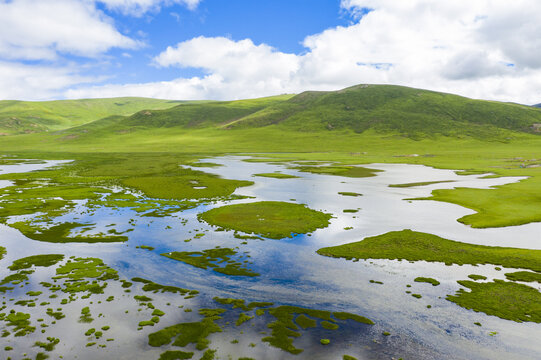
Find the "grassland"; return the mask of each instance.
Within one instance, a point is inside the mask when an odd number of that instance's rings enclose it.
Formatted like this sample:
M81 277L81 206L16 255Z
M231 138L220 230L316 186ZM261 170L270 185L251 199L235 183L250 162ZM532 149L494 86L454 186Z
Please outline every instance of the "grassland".
M494 247L468 244L445 239L431 234L416 232L409 230L391 232L372 237L366 238L361 241L332 247L323 248L316 251L321 255L340 258L353 259L395 259L413 261L443 262L448 265L455 264L459 265L468 264L474 265L483 264L491 264L511 268L523 268L541 272L541 250L532 250L504 247Z
M270 201L241 204L228 205L212 209L199 215L199 218L210 224L229 229L250 233L254 233L268 238L279 239L293 236L293 234L299 234L311 232L319 228L323 228L328 225L331 215L310 209L303 205L293 203Z

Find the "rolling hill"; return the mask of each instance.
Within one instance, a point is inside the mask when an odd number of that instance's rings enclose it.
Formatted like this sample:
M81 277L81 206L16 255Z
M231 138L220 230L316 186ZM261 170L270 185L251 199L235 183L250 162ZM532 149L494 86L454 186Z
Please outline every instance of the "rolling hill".
M113 115L130 115L144 109L165 109L177 105L180 101L174 101L144 98L124 97L126 98L92 99L48 101L38 102L6 100L0 102L0 133L3 135L44 132L59 130L83 124Z
M325 132L343 130L361 133L370 129L380 133L397 133L415 140L438 135L454 137L470 137L486 139L508 136L507 131L536 132L541 121L541 109L510 103L474 100L454 95L398 86L380 85L360 85L333 92L317 92L309 91L293 96L280 96L260 99L220 102L189 103L158 111L141 111L128 117L101 120L74 130L78 131L98 129L102 131L122 133L160 128L196 129L213 128L228 130L274 127L284 131L305 132Z
M174 102L161 100L128 98L64 101L37 103L4 103L0 113L23 119L31 117L30 105L37 107L44 115L38 119L30 118L34 126L45 126L44 132L0 137L0 150L29 150L81 152L88 151L155 151L230 152L277 151L341 151L372 142L376 144L381 138L404 139L415 141L429 139L443 141L475 139L482 142L495 141L504 143L525 136L535 142L541 129L541 109L523 105L471 99L455 95L392 85L359 85L337 91L321 92L309 91L294 95L284 95L255 99L232 101L204 101Z

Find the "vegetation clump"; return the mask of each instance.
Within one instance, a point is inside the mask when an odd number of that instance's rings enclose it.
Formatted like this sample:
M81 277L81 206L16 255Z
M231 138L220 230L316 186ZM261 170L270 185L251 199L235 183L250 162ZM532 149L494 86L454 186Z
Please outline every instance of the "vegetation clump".
M435 279L426 277L418 277L413 280L416 282L421 282L428 283L434 286L436 286L440 285L440 282Z
M299 178L298 176L287 174L279 173L275 172L277 173L263 173L255 174L252 176L263 177L280 179L284 179Z
M191 343L195 343L198 350L203 350L208 347L209 341L207 338L210 334L223 331L216 323L221 317L214 314L208 316L203 312L204 317L200 322L182 323L167 327L154 333L149 334L149 345L155 347L163 346L170 343L175 338L173 345L175 346L184 347Z
M508 280L526 282L536 282L541 283L541 273L537 273L525 271L519 271L517 272L509 273L505 273L505 275Z
M382 170L366 168L358 166L349 166L329 165L327 166L301 166L293 167L293 169L303 172L308 172L316 174L332 175L357 178L367 177L371 177L376 176L377 173L382 171Z
M236 230L248 233L254 233L268 238L279 239L313 231L328 226L331 215L310 209L303 205L285 202L269 201L264 201L260 202L247 203L224 206L212 209L199 215L200 219L205 221L210 224L222 227L228 229Z
M346 196L355 197L362 196L362 194L354 192L338 192L339 195Z
M420 186L424 186L441 183L445 183L454 182L454 180L443 180L442 181L438 181L418 182L409 183L397 184L390 184L389 187L400 188L416 187Z
M235 276L258 276L260 275L242 266L245 265L238 261L231 260L231 257L237 254L235 250L228 248L215 248L213 249L209 249L198 252L173 252L160 254L163 256L186 263L199 268L206 269L210 267L212 270L223 274Z
M469 278L473 280L486 280L487 278L486 276L475 274L471 274L467 276L469 277L467 278Z
M486 282L480 283L473 281L466 280L458 281L459 284L471 290L459 289L455 295L448 295L446 299L458 305L467 309L471 309L477 312L483 312L489 315L493 315L501 318L518 322L530 322L541 323L541 294L537 289L521 284L496 279L492 282Z
M431 234L416 232L409 230L401 230L366 238L361 241L317 250L317 254L333 257L340 257L348 259L402 259L410 261L423 261L442 262L449 265L454 264L462 265L467 264L475 265L480 264L491 264L514 268L524 268L536 271L541 271L541 250L532 250L504 247L494 247L470 244L448 240Z

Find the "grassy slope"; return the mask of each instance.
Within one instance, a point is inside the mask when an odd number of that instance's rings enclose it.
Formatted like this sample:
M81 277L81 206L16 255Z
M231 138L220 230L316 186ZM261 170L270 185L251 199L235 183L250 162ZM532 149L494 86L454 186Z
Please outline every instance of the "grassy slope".
M125 98L91 99L34 102L26 101L0 101L0 132L9 134L60 130L79 125L105 117L113 115L130 115L145 109L165 109L177 105L178 101L163 100L146 98L125 97Z
M228 127L257 127L278 124L284 129L310 131L349 129L359 133L369 129L387 132L398 132L415 140L433 136L437 134L457 137L470 136L482 139L491 138L505 138L506 134L499 129L506 129L524 131L531 131L530 126L535 123L541 123L541 113L539 109L520 105L474 100L454 95L391 85L361 85L334 92L305 92L294 97L289 100L258 112L233 123Z
M375 162L414 163L444 168L486 171L506 176L531 176L525 181L488 190L459 189L436 192L434 199L452 202L475 210L479 213L465 217L461 221L479 227L512 225L541 220L541 201L537 189L541 188L541 168L526 167L541 164L538 151L541 145L541 136L513 130L529 130L528 124L541 122L541 110L520 105L471 100L451 95L393 86L368 86L327 93L304 93L295 97L287 96L229 102L216 102L181 105L168 110L138 113L128 118L112 117L67 130L62 134L34 134L0 137L0 151L9 153L15 151L51 152L48 157L53 158L60 152L70 153L119 152L166 152L211 154L269 152L273 158L315 160L327 160L347 164L365 164ZM276 124L263 126L257 122L250 125L256 115L275 112L284 107L291 107L291 103L303 110L289 117L276 116ZM370 128L359 133L367 123L367 119L381 119L370 124ZM327 125L331 115L336 122L330 131ZM412 157L407 154L418 154L422 156Z

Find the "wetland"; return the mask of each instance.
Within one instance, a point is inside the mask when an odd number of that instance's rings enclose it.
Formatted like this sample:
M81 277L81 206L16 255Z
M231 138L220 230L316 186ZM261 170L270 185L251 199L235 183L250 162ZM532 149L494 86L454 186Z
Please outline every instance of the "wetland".
M541 353L540 345L528 339L541 337L541 263L540 222L497 228L473 227L457 220L476 214L472 209L433 198L457 189L472 191L519 183L524 177L513 176L499 177L416 165L371 163L361 166L255 157L158 154L91 155L84 159L38 160L13 157L3 159L0 168L0 230L3 236L0 245L0 335L5 359L111 358L120 359L470 359L473 353L477 359L536 359Z

